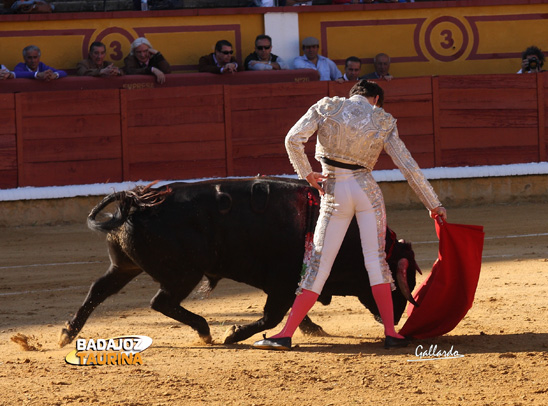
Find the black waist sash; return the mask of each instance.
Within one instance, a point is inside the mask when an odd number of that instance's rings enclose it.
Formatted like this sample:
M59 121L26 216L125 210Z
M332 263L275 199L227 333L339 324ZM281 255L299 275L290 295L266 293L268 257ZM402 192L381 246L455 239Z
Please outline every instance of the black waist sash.
M322 157L321 160L323 163L336 167L345 169L354 170L365 169L365 167L359 165L353 164L349 164L329 159L330 158Z

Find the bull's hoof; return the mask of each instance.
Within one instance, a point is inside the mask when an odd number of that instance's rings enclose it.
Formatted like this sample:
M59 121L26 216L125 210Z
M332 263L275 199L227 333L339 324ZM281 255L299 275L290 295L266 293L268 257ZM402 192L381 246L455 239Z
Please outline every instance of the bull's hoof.
M71 343L75 337L75 334L70 333L69 327L62 329L59 340L59 344L60 348L64 347L66 345Z
M239 327L233 325L228 328L225 332L223 336L223 343L226 344L232 344L236 342L235 337L235 335Z
M329 334L325 332L321 326L314 323L310 324L303 325L302 323L299 327L302 333L307 336L318 337L327 337L330 335Z
M213 343L212 336L209 334L205 335L199 335L200 339L206 344L211 344Z

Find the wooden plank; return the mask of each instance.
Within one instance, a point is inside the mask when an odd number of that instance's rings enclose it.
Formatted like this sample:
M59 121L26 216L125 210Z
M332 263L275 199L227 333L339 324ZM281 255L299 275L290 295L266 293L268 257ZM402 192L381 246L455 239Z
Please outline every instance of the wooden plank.
M455 109L451 110L440 110L440 124L442 128L449 128L453 127L464 128L476 128L480 127L489 128L523 128L532 127L537 128L538 122L538 115L537 110L498 110L494 109L488 110L460 110Z
M152 88L133 90L127 91L126 97L128 103L138 105L141 103L155 104L162 103L163 98L167 101L177 99L196 98L194 97L210 100L212 96L219 96L223 94L223 85L206 85L204 86L191 86L168 88Z
M55 186L81 184L103 183L118 182L122 181L121 172L121 163L119 159L83 161L39 163L25 163L23 174L19 182L19 187L28 186Z
M416 95L425 94L430 95L432 92L431 76L426 76L425 77L397 78L391 81L379 80L375 80L384 90L386 99L393 97L397 97L405 95Z
M224 123L195 123L166 126L144 127L132 127L128 129L128 141L129 145L147 144L176 143L202 141L224 141Z
M403 117L397 120L398 131L400 135L427 134L433 134L434 133L432 120L427 117Z
M283 144L285 136L288 132L307 110L307 108L297 109L290 107L291 108L276 110L251 110L232 112L232 130L234 139L239 140L243 139L250 140L266 137L278 137Z
M440 130L441 126L440 121L440 108L439 85L439 77L434 77L431 79L432 85L432 124L434 136L433 137L434 148L433 161L433 166L439 166L441 163L441 152L443 147Z
M228 86L223 86L224 112L224 122L225 150L226 176L232 176L234 172L233 139L233 123L232 102L231 97L232 93L231 90L232 88Z
M538 146L538 130L532 127L530 128L499 128L495 129L485 128L443 128L440 132L443 145L445 149L474 148L485 148L486 152L492 148L501 147Z
M532 89L536 88L536 80L532 74L525 74L521 75L513 74L495 74L491 75L455 75L439 76L439 89L462 89L466 88L475 89L481 88L486 89L495 89L510 88L518 90L528 89Z
M443 151L441 166L467 166L490 165L497 165L535 162L538 156L538 151L537 147L527 146L522 147L508 147L490 148L488 154L484 148L466 149L447 149Z
M302 110L305 112L310 107L325 96L321 94L314 94L312 95L298 95L276 96L261 96L263 97L256 96L245 98L240 98L236 100L233 100L233 111L266 110L278 109L285 110L290 106L294 108Z
M47 139L43 140L23 140L24 154L22 158L24 163L51 162L59 162L81 160L86 161L112 159L120 159L121 155L121 144L119 136L95 136L97 137L75 138L60 138L53 142Z
M109 115L92 115L70 116L60 118L59 116L43 117L28 117L24 118L22 125L23 136L25 140L54 140L61 139L95 137L98 135L105 136L120 136L120 114L111 114Z
M225 160L225 146L224 142L217 141L209 142L197 142L192 143L170 144L165 144L147 145L143 144L130 146L129 157L130 165L135 163L154 162L187 161L196 161L213 159L216 160Z
M143 126L148 127L194 123L215 122L223 123L224 117L223 104L216 106L199 106L195 108L180 108L176 106L162 110L161 114L148 108L140 110L134 109L128 109L128 114L127 118L129 127Z
M74 116L119 114L119 98L117 89L89 90L78 91L61 91L21 93L22 98L21 103L23 117L59 117Z
M128 95L129 91L125 90L120 90L119 94L120 106L120 121L121 143L121 164L122 178L124 181L129 180L130 172L130 157L129 159L130 132L128 126Z
M328 81L317 81L319 82L295 83L281 83L271 84L249 85L242 85L234 86L235 91L232 92L231 97L236 106L238 102L235 100L246 99L252 97L273 97L304 96L325 97L328 93Z
M462 89L441 89L439 93L440 109L460 109L464 110L469 109L537 109L537 89L525 89L518 91L512 88L492 89L487 89L475 88L473 89L466 88Z
M165 109L172 109L173 107L184 108L197 108L201 106L217 106L222 109L223 102L222 93L217 93L209 95L201 95L191 96L186 93L182 93L180 88L178 91L173 93L173 97L158 97L154 92L150 92L149 97L146 99L128 100L128 111L133 112L133 110L147 110L155 111L158 115ZM133 91L127 91L131 93Z
M385 103L384 109L391 114L400 122L401 118L406 117L420 117L424 120L432 120L432 100L424 100L422 101L411 101L401 102Z
M426 168L435 167L432 153L412 153L412 155L415 160L420 168ZM380 157L373 170L379 170L398 169L396 165L394 164L392 160L388 155L383 153Z
M0 148L0 171L16 171L17 169L16 150L13 146L13 148Z
M270 157L267 162L264 158L258 157L247 157L235 159L234 164L234 176L254 176L258 175L262 176L275 175L294 175L294 170L286 156L280 156L278 157ZM316 171L321 171L320 165L316 162L310 161Z
M17 156L17 172L18 180L17 185L22 187L23 183L22 182L25 178L23 164L23 156L24 152L23 139L23 132L22 127L23 123L23 119L22 94L15 94L16 116L16 134Z
M129 176L127 180L131 181L146 180L180 180L207 177L221 177L225 176L226 167L224 159L203 159L205 160L193 161L150 162L132 162L130 165Z
M15 108L9 109L0 109L0 135L5 134L15 134L16 130L15 123Z
M545 93L544 89L545 75L543 74L537 74L537 90L538 112L538 148L539 154L538 158L539 162L546 161L548 155L547 152L548 144L546 143L545 132L546 119L545 104Z
M17 180L18 174L16 169L12 170L0 170L0 189L15 188L17 187Z

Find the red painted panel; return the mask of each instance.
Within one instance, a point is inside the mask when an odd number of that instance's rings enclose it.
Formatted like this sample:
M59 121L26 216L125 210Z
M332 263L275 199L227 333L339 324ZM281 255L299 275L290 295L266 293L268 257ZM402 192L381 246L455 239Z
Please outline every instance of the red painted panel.
M128 112L127 123L128 127L135 127L139 126L150 127L170 125L178 125L182 124L212 122L219 123L224 121L224 112L222 105L212 106L198 106L195 108L189 108L174 106L160 110L148 108L140 109L131 109L131 106L128 106Z
M19 186L40 186L63 185L84 184L118 182L122 181L121 171L122 165L120 159L112 159L108 160L82 161L37 163L25 164L25 169Z
M16 151L14 147L10 148L2 148L0 145L0 171L12 170L16 170L17 168L16 155Z
M21 94L21 100L23 111L23 117L50 117L54 116L63 117L75 115L99 115L120 114L119 99L119 90L84 90L82 91L31 92Z
M23 163L35 163L40 162L53 164L54 162L75 161L96 161L108 159L120 159L121 155L121 140L119 136L95 136L97 137L74 138L67 139L61 138L54 141L48 140L25 140L23 147Z
M489 165L496 165L522 163L537 162L538 152L537 147L525 146L523 147L501 147L489 149L487 154L485 148L467 149L460 149L444 150L442 153L442 166L466 166Z
M145 127L131 127L128 131L128 139L129 145L148 144L175 143L213 141L219 141L224 142L224 123L197 123L195 124L167 125L163 126Z
M102 136L119 137L121 133L120 122L120 117L118 114L102 115L89 114L91 115L71 116L29 117L25 118L22 124L23 136L24 140L39 139L48 139L53 140L71 138L82 138Z
M460 128L486 128L486 131L491 131L488 129L503 128L519 128L536 127L538 122L537 110L493 110L440 110L440 124L441 128L449 128L453 127Z
M132 146L129 153L131 163L161 162L182 161L199 162L202 160L225 160L225 147L224 142L212 141L201 142L174 144L156 144L152 145L142 144Z
M518 91L512 88L492 89L475 89L466 88L462 89L440 89L440 109L514 109L518 110L523 109L537 109L537 93L536 89L525 89Z
M130 163L130 173L126 180L130 181L147 180L178 180L207 177L222 177L226 176L225 160L205 159L198 161L146 162L140 163Z
M453 88L454 89L472 88L495 89L509 88L518 89L532 89L536 88L536 79L534 74L524 74L520 75L516 74L500 74L496 75L479 75L439 76L439 84L440 90Z
M526 146L535 147L538 143L537 128L498 128L494 131L487 128L444 128L440 130L443 150L470 148L474 149L485 148L485 153L490 154L492 149L497 149L500 147L515 147Z
M430 100L417 101L411 100L407 100L409 101L385 102L384 109L391 114L397 119L399 124L401 118L406 117L421 117L425 120L432 120L432 101Z
M0 189L16 188L18 186L17 183L17 171L18 170L15 169L11 170L0 170Z
M398 131L400 135L409 135L418 134L422 135L431 134L433 137L433 131L432 122L431 118L427 117L403 117L397 120Z

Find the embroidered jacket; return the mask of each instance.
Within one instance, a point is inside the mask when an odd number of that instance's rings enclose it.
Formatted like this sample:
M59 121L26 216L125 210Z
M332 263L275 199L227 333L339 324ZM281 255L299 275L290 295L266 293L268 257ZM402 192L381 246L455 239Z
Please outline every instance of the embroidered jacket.
M286 136L285 143L290 160L300 178L304 178L313 171L304 150L304 145L317 130L317 140L315 157L318 161L323 157L345 163L359 165L365 167L368 171L372 171L383 148L398 167L416 194L428 209L433 209L441 205L440 201L415 161L399 137L395 118L381 108L371 106L366 97L355 95L349 98L335 97L331 98L325 97L311 107L303 117L294 125Z

